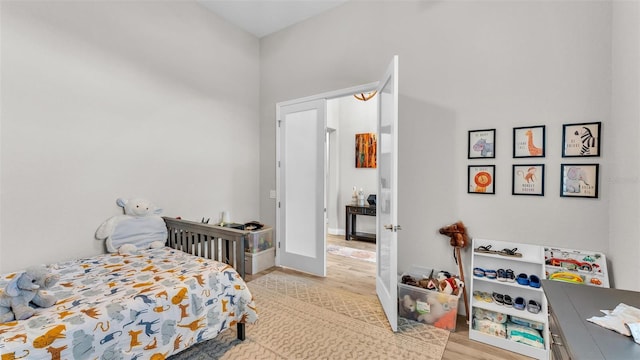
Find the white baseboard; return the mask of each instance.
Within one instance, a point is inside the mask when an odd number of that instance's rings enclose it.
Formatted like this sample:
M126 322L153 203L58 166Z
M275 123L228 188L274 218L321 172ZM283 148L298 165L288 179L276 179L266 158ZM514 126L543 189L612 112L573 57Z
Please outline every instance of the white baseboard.
M345 235L345 231L344 229L340 229L328 228L327 231L328 234L331 235Z

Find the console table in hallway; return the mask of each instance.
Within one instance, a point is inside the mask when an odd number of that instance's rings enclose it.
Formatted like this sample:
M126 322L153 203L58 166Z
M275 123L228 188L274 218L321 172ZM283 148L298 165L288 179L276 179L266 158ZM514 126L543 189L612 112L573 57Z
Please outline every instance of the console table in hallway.
M372 216L376 217L376 205L371 206L367 205L363 206L350 205L346 205L346 209L345 212L346 216L345 223L345 240L355 240L376 241L376 236L375 234L359 232L356 231L356 219L357 215Z

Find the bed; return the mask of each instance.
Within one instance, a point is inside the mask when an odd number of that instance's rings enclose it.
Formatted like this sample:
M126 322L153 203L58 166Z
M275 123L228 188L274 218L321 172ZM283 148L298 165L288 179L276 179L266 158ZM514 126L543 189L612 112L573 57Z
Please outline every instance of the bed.
M143 250L134 255L107 254L49 265L50 271L59 275L61 279L48 291L58 298L57 304L50 308L38 308L37 314L26 320L0 324L0 352L2 360L9 359L162 359L180 352L194 344L216 337L222 331L235 327L240 341L245 339L245 323L256 323L257 315L253 298L244 280L244 240L247 233L243 231L165 217L169 235L165 248ZM16 274L0 274L0 290Z

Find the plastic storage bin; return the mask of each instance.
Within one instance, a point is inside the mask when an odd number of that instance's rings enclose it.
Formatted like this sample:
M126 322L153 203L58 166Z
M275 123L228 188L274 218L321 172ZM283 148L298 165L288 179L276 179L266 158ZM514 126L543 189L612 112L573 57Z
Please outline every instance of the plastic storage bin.
M272 232L272 227L265 227L259 230L250 232L245 241L245 252L254 254L260 252L270 249L274 247Z
M245 274L256 274L271 267L275 266L275 248L271 248L257 253L245 253Z
M405 275L410 275L418 280L428 277L431 273L431 269L418 266L412 266L408 272L403 274L399 279L398 284L398 302L399 316L406 319L422 322L444 329L455 332L458 309L459 298L462 293L461 289L457 295L452 295L406 284L401 283L400 279ZM434 271L434 277L439 271Z

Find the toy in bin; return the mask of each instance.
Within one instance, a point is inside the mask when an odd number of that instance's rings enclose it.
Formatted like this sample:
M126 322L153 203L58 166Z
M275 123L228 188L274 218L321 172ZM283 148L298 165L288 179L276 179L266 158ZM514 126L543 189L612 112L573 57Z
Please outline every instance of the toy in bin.
M443 329L454 331L456 326L458 300L464 286L464 284L457 276L453 276L447 272L441 270L434 278L432 270L428 276L416 276L404 274L399 285L399 315L404 318L425 323L430 324Z

